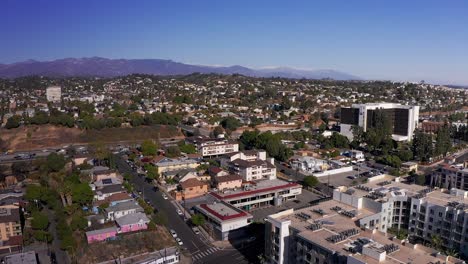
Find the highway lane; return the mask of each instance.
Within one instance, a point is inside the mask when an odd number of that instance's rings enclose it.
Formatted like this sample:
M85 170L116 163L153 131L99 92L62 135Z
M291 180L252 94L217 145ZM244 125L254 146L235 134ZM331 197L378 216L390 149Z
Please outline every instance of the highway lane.
M178 236L184 244L181 248L186 250L192 254L210 249L212 246L209 242L204 240L201 234L197 235L195 234L184 220L183 217L178 215L175 206L171 203L172 199L170 198L166 200L162 197L162 193L159 191L155 191L153 185L146 182L143 177L139 177L137 173L131 169L131 168L118 154L116 157L116 163L118 170L122 173L128 173L132 175L131 183L134 185L137 190L141 190L145 200L148 198L152 206L166 215L168 220L167 227L175 230Z

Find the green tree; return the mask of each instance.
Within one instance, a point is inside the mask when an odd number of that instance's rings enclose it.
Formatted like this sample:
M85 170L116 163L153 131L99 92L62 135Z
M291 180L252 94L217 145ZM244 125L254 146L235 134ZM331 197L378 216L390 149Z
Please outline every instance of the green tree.
M233 117L227 117L221 121L221 124L223 128L229 131L235 131L237 128L241 126L241 124L239 120Z
M33 237L38 241L46 242L48 243L52 242L53 238L53 237L49 232L42 230L34 230L33 233Z
M181 152L178 146L169 146L166 151L166 156L172 158L179 157L181 153Z
M64 156L53 152L48 155L46 159L46 166L48 170L49 171L53 172L57 172L61 170L65 167L66 161Z
M78 204L83 206L84 205L89 205L93 200L94 194L90 186L86 183L79 183L81 184L76 184L72 186L72 193L73 201Z
M312 176L308 176L304 177L303 181L304 185L308 187L312 187L312 188L316 186L319 182L317 178L318 177Z
M445 125L437 131L435 144L434 153L437 157L441 155L445 157L450 150L452 146L452 143L450 135L450 131L448 125Z
M8 118L6 123L5 126L6 129L18 128L20 126L21 118L20 116L15 115L9 118Z
M334 132L330 138L331 145L336 148L347 148L349 145L349 141L347 137L335 132Z
M196 145L190 144L183 144L179 146L180 151L187 154L193 154L197 152L197 150L195 146Z
M35 210L32 215L31 227L36 230L44 230L48 228L49 222L47 215L43 213L36 211Z
M70 226L72 230L83 230L88 226L88 222L87 219L80 215L78 214L76 214L72 216L72 220L71 221Z
M199 214L194 214L191 218L192 225L193 224L197 226L203 225L205 223L205 219L203 215Z
M413 154L418 160L423 161L429 161L433 154L434 153L432 139L431 135L423 133L422 131L418 130L416 130L413 139L412 144L412 148Z
M147 170L146 178L149 180L158 180L159 178L158 170L156 169L158 168L151 164L147 164L143 167Z
M156 143L151 140L146 140L141 144L141 148L143 155L148 156L152 156L156 155L158 150L158 146Z

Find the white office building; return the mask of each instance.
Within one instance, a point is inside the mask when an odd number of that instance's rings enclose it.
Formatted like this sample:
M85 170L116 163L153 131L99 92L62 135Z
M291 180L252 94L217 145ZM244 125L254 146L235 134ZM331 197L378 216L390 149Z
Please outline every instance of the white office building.
M352 140L353 136L352 131L352 127L356 125L362 127L364 131L366 131L375 125L375 114L378 109L382 110L390 119L392 123L392 138L397 141L409 141L413 138L413 134L418 125L419 113L419 106L395 104L393 103L373 103L369 104L353 104L351 108L341 108L341 118L340 133Z

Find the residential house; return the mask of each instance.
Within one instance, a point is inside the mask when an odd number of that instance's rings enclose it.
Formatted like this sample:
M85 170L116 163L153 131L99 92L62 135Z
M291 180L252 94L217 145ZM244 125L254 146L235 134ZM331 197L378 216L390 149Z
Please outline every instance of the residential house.
M109 170L104 170L94 171L93 174L93 181L99 181L104 179L115 178L122 180L122 176L119 174L114 170L107 169Z
M211 166L208 170L208 174L212 177L216 177L228 175L229 173L219 167L215 166Z
M183 169L193 169L197 168L200 164L198 160L191 159L187 158L170 158L162 156L160 156L153 159L152 163L156 166L158 174L162 174L164 172L169 171L173 171Z
M78 154L73 157L72 162L74 166L79 166L83 164L88 160L89 156L85 154Z
M94 190L92 184L91 187L95 193L94 198L96 200L104 200L108 197L114 194L126 192L122 185L120 184L114 184L110 185L106 185L98 189L99 188L94 188Z
M258 160L250 161L239 159L237 159L230 163L229 168L231 172L241 175L245 181L259 180L270 179L268 180L276 179L276 167L269 162L262 160Z
M209 187L207 182L204 182L197 179L192 178L180 183L181 191L174 192L174 195L176 200L189 199L197 197L204 195L208 192L208 187Z
M148 217L143 213L138 213L128 214L116 219L116 222L119 227L119 232L122 233L132 232L142 230L146 230L150 221Z
M237 189L242 187L242 179L243 179L241 175L234 174L231 174L227 175L217 176L213 177L213 186L215 186L217 190L221 191L229 189Z
M112 240L116 238L118 231L117 227L113 226L108 228L100 229L86 232L86 235L88 244L95 242L103 241L108 240Z
M140 212L144 212L144 210L136 201L132 200L131 201L127 201L118 203L108 207L104 209L104 212L107 220L114 220L129 214L132 214Z

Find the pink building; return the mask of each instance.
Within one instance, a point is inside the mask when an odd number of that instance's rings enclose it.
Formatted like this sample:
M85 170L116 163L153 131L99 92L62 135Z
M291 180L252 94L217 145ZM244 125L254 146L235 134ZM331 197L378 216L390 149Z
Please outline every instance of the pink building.
M115 226L113 227L112 227L101 229L86 232L86 235L88 244L95 242L96 242L115 239L117 235L118 230Z
M124 233L137 231L141 230L145 230L148 228L148 224L150 221L147 216L143 213L131 213L133 214L128 214L119 218L115 219L119 227L119 233Z

